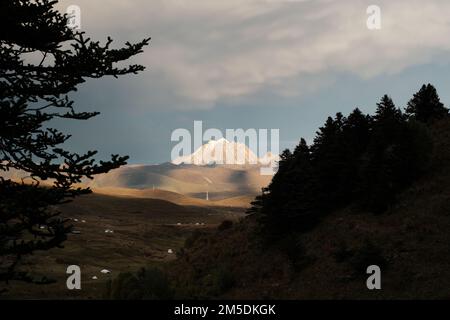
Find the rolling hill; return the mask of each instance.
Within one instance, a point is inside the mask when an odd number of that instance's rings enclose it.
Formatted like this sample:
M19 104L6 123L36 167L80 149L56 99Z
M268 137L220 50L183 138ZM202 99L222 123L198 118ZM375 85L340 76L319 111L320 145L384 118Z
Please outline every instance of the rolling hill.
M157 165L137 165L125 166L108 173L96 177L95 180L86 182L87 185L94 189L103 189L111 191L115 189L132 189L136 190L157 189L203 199L208 191L210 199L222 199L244 195L254 195L260 192L261 188L267 185L271 181L271 176L264 176L260 174L260 166L256 165L239 166L217 165L202 166L181 164L182 165L176 165L169 163Z
M272 176L261 174L261 166L267 167L271 161L277 161L279 157L269 152L259 159L246 145L235 142L230 142L225 139L221 139L217 141L210 141L188 156L176 159L172 163L168 162L154 165L139 164L127 165L104 174L95 176L94 180L85 179L82 184L89 187L99 194L148 198L163 199L183 205L211 205L200 201L200 198L215 201L233 198L233 204L241 207L248 206L242 200L246 201L252 198L271 182ZM233 151L243 150L245 157L245 164L217 164L218 155L222 153L224 158ZM28 175L16 170L11 170L1 174L5 177L13 179L17 181ZM47 180L44 184L50 184ZM238 202L236 197L240 197Z

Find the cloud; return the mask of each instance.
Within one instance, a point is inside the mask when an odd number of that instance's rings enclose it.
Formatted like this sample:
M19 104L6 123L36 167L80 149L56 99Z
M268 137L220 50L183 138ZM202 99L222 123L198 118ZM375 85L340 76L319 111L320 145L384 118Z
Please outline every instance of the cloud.
M381 7L382 29L378 31L368 30L366 26L366 9L373 1L359 0L312 0L308 1L278 0L131 0L126 1L112 0L102 2L85 0L63 0L62 7L77 3L82 9L82 26L88 33L97 36L111 35L119 41L134 40L150 35L153 39L151 45L137 61L148 66L148 70L135 81L128 83L138 87L133 89L142 107L168 109L209 109L223 100L239 101L266 90L282 96L302 95L318 89L336 80L336 74L348 73L366 79L380 75L398 73L412 66L428 63L450 51L450 16L444 13L450 12L450 2L443 0L409 0L401 1L377 0L377 5Z

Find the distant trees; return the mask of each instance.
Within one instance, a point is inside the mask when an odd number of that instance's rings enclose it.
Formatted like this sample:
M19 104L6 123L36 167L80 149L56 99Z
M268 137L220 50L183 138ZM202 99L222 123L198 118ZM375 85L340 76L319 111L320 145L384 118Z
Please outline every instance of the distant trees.
M33 280L25 274L16 272L16 267L22 256L30 254L37 250L46 250L61 246L71 229L60 216L55 206L66 202L76 196L90 192L90 190L73 186L84 178L92 178L95 174L105 173L126 163L127 157L114 156L108 161L94 162L95 151L79 154L70 152L60 147L70 136L50 127L52 119L86 120L95 116L98 112L76 112L68 95L88 78L115 77L144 70L144 66L136 65L117 67L117 63L122 62L139 53L148 44L149 38L135 44L127 43L123 48L111 49L111 38L103 45L86 37L83 32L70 29L67 25L67 17L54 9L57 1L45 0L26 1L22 0L0 1L0 173L13 169L26 173L31 179L26 183L0 177L0 281L17 280ZM50 181L45 188L39 184L43 181Z
M329 117L317 133L312 145L308 146L303 138L293 153L286 149L282 154L278 172L271 183L255 201L248 213L257 213L263 233L269 237L307 230L315 226L322 217L336 210L352 204L376 213L384 212L395 200L397 194L422 174L427 168L432 150L432 141L427 126L434 120L446 116L449 112L441 103L434 87L429 85L422 88L409 103L405 114L397 107L389 96L384 95L379 102L374 116L365 115L357 108L346 117L338 112L334 118Z

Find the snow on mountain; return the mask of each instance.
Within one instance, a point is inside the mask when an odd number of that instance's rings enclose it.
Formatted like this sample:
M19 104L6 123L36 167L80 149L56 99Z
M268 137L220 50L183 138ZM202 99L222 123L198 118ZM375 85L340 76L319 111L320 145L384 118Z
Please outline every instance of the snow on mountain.
M207 165L214 164L242 165L247 164L268 164L273 160L278 161L278 157L269 152L261 158L257 157L254 152L249 149L245 144L233 141L231 142L224 138L217 140L211 140L196 150L190 155L179 157L172 161L172 163L177 165L182 164Z

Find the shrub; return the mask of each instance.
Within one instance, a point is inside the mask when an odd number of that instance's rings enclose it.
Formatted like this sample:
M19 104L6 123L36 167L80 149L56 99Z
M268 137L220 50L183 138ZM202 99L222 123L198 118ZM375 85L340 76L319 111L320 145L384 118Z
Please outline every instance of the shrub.
M348 248L345 242L340 242L337 249L333 254L334 258L337 263L341 263L349 260L354 254L354 252Z
M143 268L135 274L129 273L120 273L117 278L108 283L105 298L117 300L165 300L173 298L173 291L165 274L160 270L156 268Z
M299 236L295 234L290 234L285 237L279 241L277 245L280 250L286 254L292 265L297 271L301 270L304 266L310 262L310 257L307 256L306 251L301 241Z
M194 244L204 233L198 230L195 230L192 234L192 235L187 238L186 239L184 245L185 248L187 249L192 248Z
M333 253L334 258L337 263L348 263L353 270L355 276L360 276L366 274L367 267L371 265L376 265L381 268L386 267L386 260L383 255L381 250L371 241L366 239L365 242L357 247L349 248L344 241L338 244L337 250Z
M233 226L233 222L229 220L226 220L222 222L218 227L218 231L223 231L229 229L231 229Z
M386 260L383 256L381 250L370 241L366 240L362 246L354 251L350 259L350 263L356 275L365 275L367 267L371 265L376 265L382 268L386 266Z
M207 297L218 296L224 293L229 290L233 287L235 283L235 279L233 274L230 270L230 268L225 266L221 266L214 270L211 274L207 275L204 279L204 285L205 289L204 295Z

